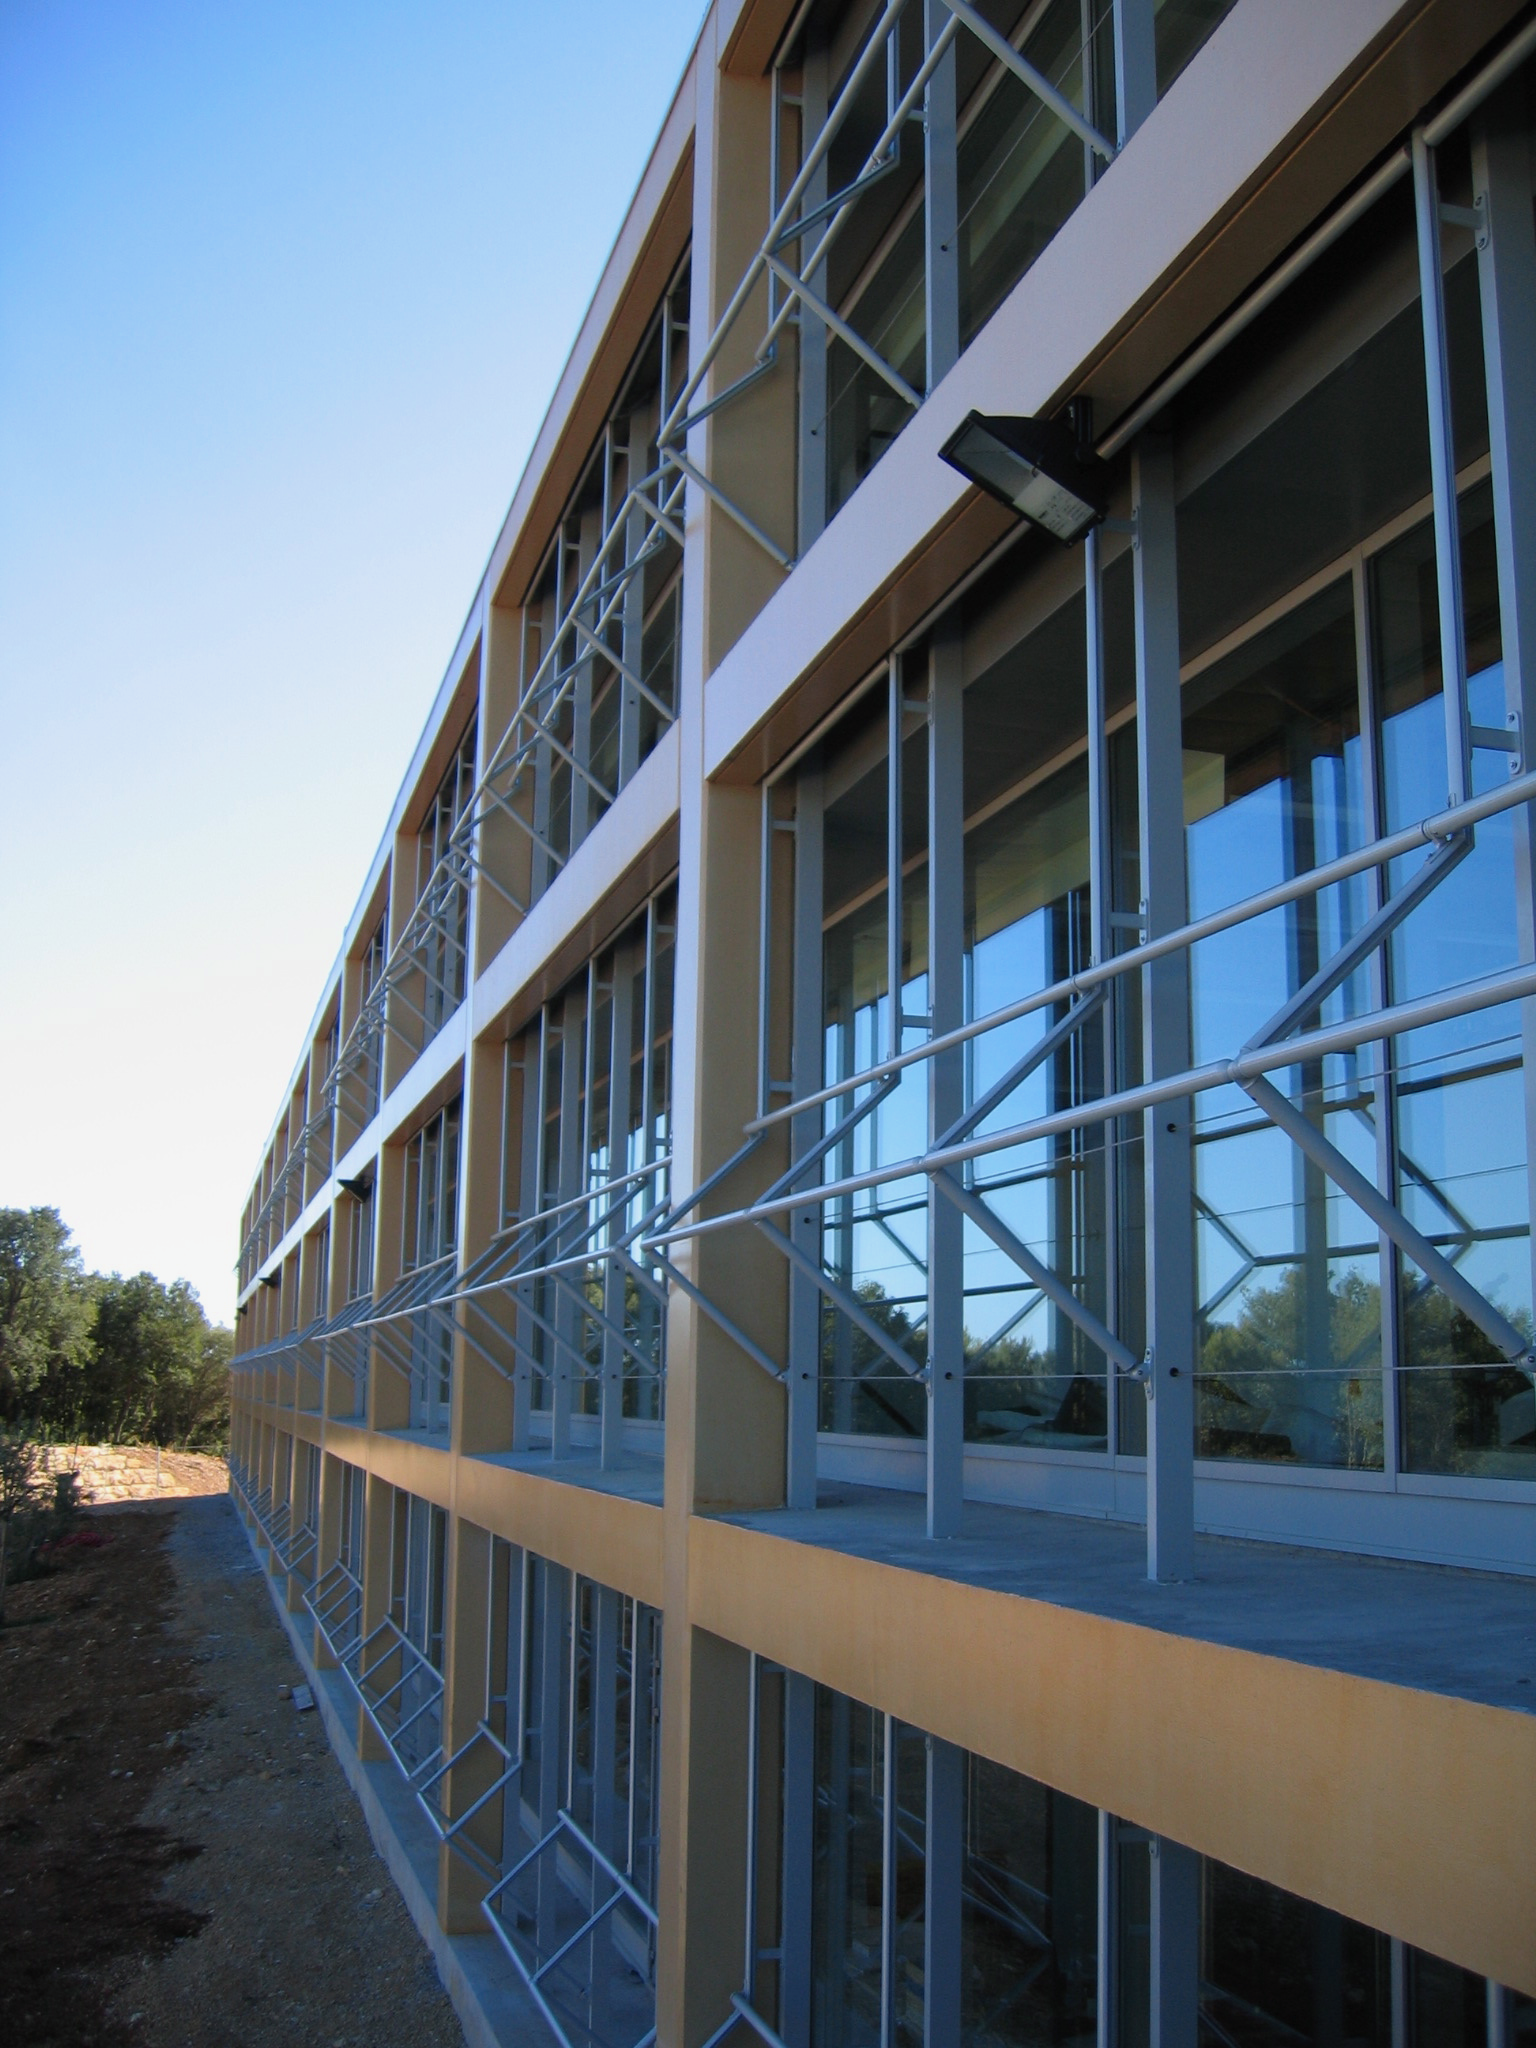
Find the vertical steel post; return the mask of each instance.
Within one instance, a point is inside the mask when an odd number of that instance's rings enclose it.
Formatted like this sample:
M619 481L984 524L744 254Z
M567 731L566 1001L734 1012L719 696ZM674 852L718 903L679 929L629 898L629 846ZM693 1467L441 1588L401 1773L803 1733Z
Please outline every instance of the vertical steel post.
M563 1001L560 1030L561 1074L557 1200L565 1202L581 1193L582 1161L581 1155L582 1119L578 1114L578 1090L581 1076L580 1041L584 1023L582 999L572 991ZM552 1351L551 1457L557 1460L570 1455L573 1382L576 1370L577 1321L569 1286L555 1283L551 1320L562 1341ZM582 1211L568 1209L553 1230L553 1244L563 1253L582 1225Z
M1193 1564L1194 1264L1190 1103L1178 1099L1144 1116L1147 1328L1150 1358L1147 1391L1147 1560L1150 1579L1188 1578ZM1146 934L1150 939L1181 927L1187 919L1173 452L1166 435L1143 434L1132 463L1136 527L1134 583L1141 876ZM1191 1062L1187 963L1176 953L1142 969L1143 1072L1148 1081L1183 1071Z
M931 1735L926 1740L926 1787L924 1941L924 2048L959 2048L960 2034L965 1752L956 1746Z
M1486 2048L1516 2048L1514 2026L1513 2002L1510 1992L1494 1980L1488 1979L1486 1987Z
M796 782L794 855L792 1085L796 1097L816 1092L823 1081L823 960L822 955L823 855L822 775L819 752L800 765ZM816 1464L822 1306L819 1290L804 1272L792 1266L789 1277L786 1506L812 1509L816 1503ZM821 1209L809 1206L791 1213L789 1228L792 1241L809 1258L821 1263L823 1222ZM791 1121L791 1157L803 1156L821 1135L821 1111L809 1111Z
M1199 1985L1200 1856L1195 1851L1162 1837L1154 1837L1150 1846L1150 2005L1149 2048L1197 2048Z
M963 727L962 649L957 625L947 622L935 628L930 647L928 826L930 1029L937 1036L964 1022ZM931 1539L958 1535L962 1520L964 1443L963 1219L957 1207L929 1188L927 1201L928 1335L927 1532ZM931 1146L964 1111L964 1051L955 1048L928 1060L928 1141Z
M1531 358L1531 336L1536 333L1536 246L1531 219L1531 160L1519 88L1510 88L1490 102L1473 131L1472 162L1475 197L1483 215L1478 260L1487 389L1495 536L1506 709L1518 721L1525 765L1536 733L1536 377ZM1526 805L1514 817L1516 913L1521 960L1536 958L1536 817ZM1536 1213L1536 1001L1522 1004L1523 1074L1529 1216Z
M1430 448L1437 588L1447 756L1448 803L1465 802L1471 789L1454 440L1444 303L1440 210L1435 156L1421 130L1414 131L1412 149Z
M1096 1970L1096 2048L1116 2048L1117 2033L1116 2018L1117 1870L1117 1829L1114 1815L1102 1808L1097 1811Z
M634 1000L634 950L628 946L615 950L611 1012L608 1154L610 1182L628 1171L628 1144L631 1109L631 1052ZM610 1329L603 1332L603 1373L600 1396L600 1454L603 1468L612 1469L621 1453L624 1383L628 1361L620 1338ZM626 1269L616 1257L604 1262L604 1313L609 1324L622 1331L626 1325ZM623 1235L624 1220L622 1213L606 1229L609 1239ZM649 1189L641 1188L641 1207L648 1201Z
M544 1005L525 1036L521 1182L521 1218L536 1216L543 1205L543 1145L546 1105L548 1006ZM527 1450L533 1399L533 1369L530 1362L538 1345L535 1327L527 1313L517 1313L514 1324L520 1349L514 1363L513 1450ZM518 1238L520 1260L531 1262L534 1256L543 1256L532 1236ZM514 1299L519 1304L532 1307L532 1285L525 1281L517 1285Z
M758 1841L761 1660L756 1652L749 1654L746 1793L747 1797L745 1836L746 1848L746 1868L744 1926L743 1993L750 2003L755 1999L757 1952L759 1853Z
M1363 830L1368 838L1382 837L1386 824L1377 736L1380 730L1380 693L1374 667L1365 563L1357 560L1352 571L1353 610L1358 673L1360 730L1368 742L1361 747ZM1399 1384L1395 1366L1400 1354L1400 1294L1396 1284L1397 1250L1385 1232L1378 1230L1381 1368L1383 1407L1383 1470L1388 1479L1395 1480L1400 1461ZM1391 1042L1359 1048L1357 1074L1360 1087L1374 1095L1374 1169L1377 1186L1389 1193L1393 1187L1395 1147ZM1370 1004L1378 1009L1388 1002L1387 954L1385 947L1373 955L1368 967ZM1384 885L1380 870L1372 869L1360 878L1364 917L1376 913L1383 899Z
M581 769L590 770L592 754L592 708L597 658L588 644L583 642L572 690L572 721L571 752ZM586 775L571 769L570 849L573 854L596 822L596 793ZM601 544L601 514L595 507L581 519L575 578L578 589L590 569ZM595 626L597 606L590 598L582 608L586 625ZM580 641L573 630L573 643Z
M882 1718L881 1823L881 1956L879 2048L895 2048L895 1975L897 1832L898 1782L896 1764L897 1722L889 1712Z
M926 390L931 392L957 360L960 352L956 95L956 54L953 40L925 87L924 110L925 182L925 308L927 347ZM929 52L951 18L941 0L924 0L924 49Z
M1088 774L1090 958L1096 963L1107 961L1114 949L1110 915L1113 903L1100 530L1091 527L1084 542L1086 711ZM1105 1322L1118 1335L1119 1283L1117 1123L1112 1121L1103 1127ZM1115 1002L1104 1003L1099 1024L1105 1087L1115 1085ZM1106 1390L1107 1450L1112 1458L1119 1450L1119 1390L1112 1370Z
M797 552L802 558L825 526L828 490L828 339L826 327L813 310L802 301L797 314L799 393ZM800 108L800 149L802 162L825 123L828 109L828 54L824 37L813 23L805 31ZM828 198L827 166L824 157L808 182L802 200L801 213L811 212ZM826 297L826 265L821 262L803 273L805 283L819 297ZM802 239L797 258L803 266L807 244ZM811 231L816 235L824 233L824 225Z
M902 1046L903 968L903 871L902 738L903 719L902 666L899 654L888 658L887 785L887 972L889 1007L885 1052L890 1058L898 1054Z
M618 768L615 790L621 790L633 776L639 764L641 698L634 684L621 674L616 682L620 692ZM626 583L621 608L621 658L626 669L637 675L642 674L645 571L640 571ZM648 412L635 411L628 420L626 490L645 474L650 432ZM626 566L634 562L645 542L647 534L645 514L633 504L626 515L623 551Z
M812 1679L786 1671L784 1685L783 1884L781 1907L780 2032L787 2048L809 2048L811 2034L812 1923L815 1801L815 1687Z

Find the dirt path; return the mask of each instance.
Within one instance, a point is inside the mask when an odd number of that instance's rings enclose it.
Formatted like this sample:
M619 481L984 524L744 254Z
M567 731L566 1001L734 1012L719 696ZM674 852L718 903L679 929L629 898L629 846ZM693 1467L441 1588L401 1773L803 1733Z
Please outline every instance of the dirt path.
M458 2048L463 2036L431 1962L369 1838L359 1810L313 1712L300 1714L279 1690L303 1682L227 1497L92 1517L87 1532L105 1543L72 1548L54 1576L13 1590L10 1623L0 1635L0 2040L44 2048L312 2048L368 2043L371 2048Z

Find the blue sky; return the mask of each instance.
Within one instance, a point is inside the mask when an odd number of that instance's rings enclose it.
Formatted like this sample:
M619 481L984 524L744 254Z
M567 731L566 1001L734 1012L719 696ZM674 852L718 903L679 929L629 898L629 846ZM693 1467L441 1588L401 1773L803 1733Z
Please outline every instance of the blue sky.
M0 893L0 1205L57 1205L93 1266L190 1278L213 1313L230 1313L239 1207L329 963L544 408L686 60L704 0L438 5L8 0L0 7Z

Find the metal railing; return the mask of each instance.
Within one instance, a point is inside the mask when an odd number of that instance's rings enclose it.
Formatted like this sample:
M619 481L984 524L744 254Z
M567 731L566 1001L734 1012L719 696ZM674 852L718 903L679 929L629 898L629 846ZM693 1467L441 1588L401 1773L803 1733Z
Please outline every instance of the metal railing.
M329 1132L338 1109L363 1124L373 1115L371 1098L348 1103L342 1095L350 1080L381 1058L384 1036L393 1031L417 1057L460 1000L433 960L441 944L463 950L458 930L459 896L480 876L522 917L530 908L488 869L477 847L480 828L492 818L506 818L560 866L561 855L512 801L522 772L546 744L586 780L605 806L617 798L565 746L554 729L584 671L595 658L613 667L667 725L677 712L631 669L604 637L619 618L629 586L669 539L680 544L685 478L657 469L630 486L553 633L549 646L526 682L501 739L493 749L406 924L395 940L322 1088L323 1107L307 1122L240 1247L239 1269L244 1274L255 1251L258 1265L271 1252L266 1233L274 1212L285 1217L292 1176L307 1146ZM435 1020L408 996L404 985L419 973L434 983L444 1008ZM633 554L628 553L632 514L647 530ZM423 1035L411 1036L397 1019L399 1009L415 1015Z
M1469 851L1475 825L1536 798L1536 773L1525 773L1490 791L1061 979L983 1016L762 1114L744 1126L744 1143L684 1206L746 1162L772 1128L840 1102L853 1102L834 1130L838 1141L882 1102L889 1083L904 1071L1034 1013L1071 1003L1066 1016L924 1152L832 1180L806 1182L835 1139L817 1140L753 1202L721 1215L685 1223L673 1220L639 1240L645 1254L658 1254L674 1243L748 1225L768 1228L776 1248L805 1269L837 1307L854 1314L859 1304L783 1234L779 1219L905 1179L924 1177L987 1235L1122 1374L1145 1382L1148 1366L1077 1297L1069 1283L1024 1245L961 1174L972 1160L1109 1122L1234 1083L1438 1286L1511 1364L1532 1371L1531 1341L1266 1078L1270 1073L1536 993L1536 962L1301 1032L1298 1028L1372 956ZM1369 869L1376 869L1428 845L1428 860L1237 1052L978 1136L975 1129L1034 1071L1045 1045L1062 1041L1094 1014L1107 986L1160 960ZM905 1356L896 1361L922 1382L929 1370Z

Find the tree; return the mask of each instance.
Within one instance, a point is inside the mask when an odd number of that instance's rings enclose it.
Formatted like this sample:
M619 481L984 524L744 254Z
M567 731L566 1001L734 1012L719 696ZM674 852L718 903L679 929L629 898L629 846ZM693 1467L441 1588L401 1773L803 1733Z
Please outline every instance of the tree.
M126 1278L115 1274L98 1280L92 1361L81 1419L86 1433L118 1441L131 1436L184 1444L217 1437L227 1406L227 1370L232 1341L229 1331L211 1327L195 1292L185 1280L166 1285L146 1272Z
M69 1404L70 1392L89 1360L93 1290L69 1231L55 1209L0 1209L0 1422L13 1420L22 1414Z

